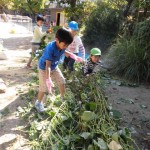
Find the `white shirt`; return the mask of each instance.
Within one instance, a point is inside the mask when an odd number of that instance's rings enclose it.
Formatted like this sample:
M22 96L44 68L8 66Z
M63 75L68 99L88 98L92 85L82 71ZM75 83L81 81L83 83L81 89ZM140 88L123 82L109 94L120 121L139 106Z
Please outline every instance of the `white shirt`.
M42 27L39 27L37 24L34 28L33 37L31 42L34 43L40 43L42 38L47 34L46 32L42 32Z
M71 52L72 53L79 53L80 50L82 54L82 58L86 57L85 56L85 49L82 42L81 38L79 36L75 35L72 43L68 46L67 51Z

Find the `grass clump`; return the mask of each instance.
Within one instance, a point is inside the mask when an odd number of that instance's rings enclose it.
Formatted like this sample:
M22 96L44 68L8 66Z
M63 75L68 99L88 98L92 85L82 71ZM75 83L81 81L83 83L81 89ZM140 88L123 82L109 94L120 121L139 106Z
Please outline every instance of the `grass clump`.
M111 48L109 55L109 59L113 60L112 62L111 60L112 72L114 72L114 73L124 77L132 81L143 82L150 82L150 39L149 41L150 33L150 27L149 29L150 24L150 20L146 20L146 21L139 23L136 26L132 36L130 38L124 37L117 39L117 42Z

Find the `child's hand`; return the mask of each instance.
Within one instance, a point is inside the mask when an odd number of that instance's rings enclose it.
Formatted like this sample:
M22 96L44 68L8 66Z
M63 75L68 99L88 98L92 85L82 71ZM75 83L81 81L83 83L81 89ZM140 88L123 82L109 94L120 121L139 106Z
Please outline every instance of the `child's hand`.
M50 27L47 31L47 33L51 33L52 31L52 29Z
M77 56L75 54L71 53L70 56L70 58L75 59L73 60L77 61Z
M71 58L78 62L83 62L83 59L80 57L79 57L76 55L72 53L70 55Z
M77 56L77 60L75 61L80 62L84 62L84 60L80 57Z
M47 80L46 78L46 83L48 90L48 92L52 94L52 87L54 87L54 85L51 79L52 78L48 78Z

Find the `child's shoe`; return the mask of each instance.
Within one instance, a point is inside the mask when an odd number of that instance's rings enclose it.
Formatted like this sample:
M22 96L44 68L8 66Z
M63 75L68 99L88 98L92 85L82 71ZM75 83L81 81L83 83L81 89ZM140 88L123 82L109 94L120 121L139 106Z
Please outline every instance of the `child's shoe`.
M45 112L45 109L43 103L38 101L38 99L35 103L35 106L38 112Z

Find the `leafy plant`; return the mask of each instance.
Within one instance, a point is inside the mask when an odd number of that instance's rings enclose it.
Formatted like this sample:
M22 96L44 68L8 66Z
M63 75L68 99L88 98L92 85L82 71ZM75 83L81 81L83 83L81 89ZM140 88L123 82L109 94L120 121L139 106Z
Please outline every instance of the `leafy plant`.
M112 69L112 73L113 72L130 80L135 81L139 81L137 82L144 81L150 81L150 43L149 39L150 35L150 30L149 26L150 24L150 20L145 20L147 21L141 22L137 24L132 37L129 39L125 39L127 38L123 37L117 40L115 44L111 47L110 53L108 58L111 60Z
M84 33L84 42L90 46L99 47L103 50L105 50L111 45L113 41L116 37L118 34L118 33L120 26L121 20L122 20L120 16L120 11L117 9L110 7L110 5L106 3L102 2L92 11L92 12L85 24L86 24L85 30Z
M67 81L66 90L67 91L63 102L60 100L60 96L47 96L47 101L46 105L48 109L45 114L40 114L36 112L32 105L26 105L28 107L18 108L18 113L28 121L29 125L27 129L30 141L29 143L32 149L41 149L48 150L50 149L55 150L59 150L66 149L64 150L76 149L80 150L85 149L91 150L96 149L108 149L108 145L111 141L115 141L122 146L125 150L129 148L134 142L131 138L130 131L126 129L119 129L118 124L113 118L110 114L105 97L101 88L101 81L100 74L85 79L82 75L81 77L80 66L76 66L76 71L74 75L70 76L69 80ZM34 95L34 92L29 92L30 94ZM84 100L83 96L80 92L84 93ZM100 82L95 82L96 79ZM56 94L58 89L57 88L55 92ZM113 112L117 114L119 112Z

